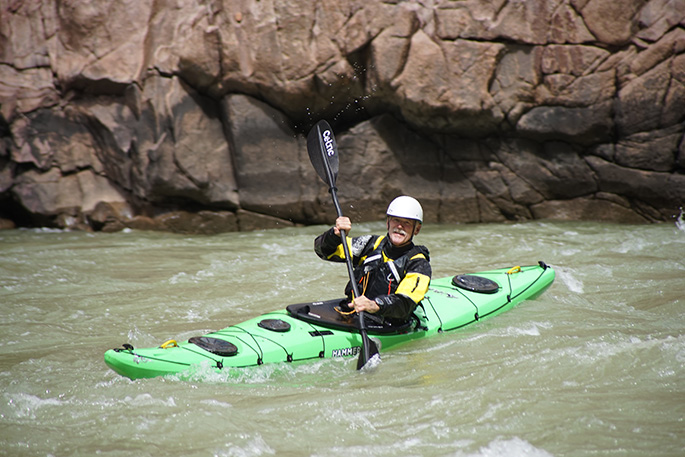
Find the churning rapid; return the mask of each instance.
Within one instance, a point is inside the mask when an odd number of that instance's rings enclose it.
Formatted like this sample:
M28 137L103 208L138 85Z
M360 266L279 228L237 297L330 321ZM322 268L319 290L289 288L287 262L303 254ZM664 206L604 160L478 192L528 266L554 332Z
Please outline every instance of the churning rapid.
M541 259L556 269L557 281L541 296L489 320L384 352L381 363L371 371L355 371L356 358L330 359L300 364L275 364L249 368L237 375L198 371L190 381L170 377L131 381L114 373L103 363L103 351L129 343L142 348L203 334L294 303L340 296L347 279L344 266L321 262L312 251L313 240L322 226L208 236L188 236L151 232L92 233L39 230L0 231L0 455L86 455L251 456L268 455L347 456L598 456L675 456L684 453L685 380L685 224L681 218L675 224L643 225L555 222L476 225L425 225L418 239L430 249L435 278L507 266L534 264ZM358 224L354 234L382 232L383 224Z

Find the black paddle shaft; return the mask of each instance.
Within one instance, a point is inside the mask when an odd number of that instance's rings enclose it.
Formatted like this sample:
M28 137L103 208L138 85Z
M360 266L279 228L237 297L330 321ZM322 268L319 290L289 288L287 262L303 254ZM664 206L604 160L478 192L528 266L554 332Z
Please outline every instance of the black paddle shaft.
M328 185L338 218L343 216L337 195L336 181L339 165L337 146L331 128L326 121L320 120L307 136L307 147L311 162L319 175ZM357 369L363 368L370 358L379 352L376 344L368 337L364 319L364 312L359 312L359 328L362 339L362 350L358 358ZM345 230L340 230L340 234L350 281L354 298L360 297L355 278Z
M337 146L330 127L327 122L322 120L318 122L308 136L308 150L310 157L315 169L322 179L329 185L329 189L336 211L338 217L344 217L341 209L337 195L336 181L339 163L337 151ZM355 298L359 297L357 285L355 280L351 257L346 239L346 232L340 229L340 233L349 276L353 292ZM364 327L362 316L360 314L360 327ZM312 138L314 130L316 137Z

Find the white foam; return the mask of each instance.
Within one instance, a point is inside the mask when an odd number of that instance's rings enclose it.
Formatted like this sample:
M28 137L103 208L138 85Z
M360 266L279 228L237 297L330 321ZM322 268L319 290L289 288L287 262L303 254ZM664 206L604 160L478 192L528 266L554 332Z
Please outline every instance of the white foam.
M242 445L238 445L230 443L226 443L226 449L215 452L215 455L219 456L242 457L248 457L266 455L275 455L276 451L271 447L267 443L260 435L257 435L248 442Z
M35 395L24 393L18 393L16 394L5 394L5 397L8 398L7 403L15 413L16 417L21 418L26 418L35 419L38 410L46 406L60 406L64 403L59 399L51 398L43 399Z
M570 291L576 293L580 294L584 292L584 285L582 281L573 276L569 270L565 268L561 267L556 267L557 276L567 287Z
M215 276L214 273L210 270L201 270L197 272L195 276L196 280L210 278Z
M535 323L531 323L531 324L525 327L508 327L506 332L510 335L514 335L517 336L521 335L526 336L539 336L541 335L540 331L538 327Z
M452 454L456 457L516 457L520 456L531 457L553 457L553 455L542 449L537 448L527 441L517 437L508 439L497 438L484 447L481 447L476 453L469 453L459 452Z
M69 229L62 229L46 227L41 227L39 228L27 229L35 233L66 233L70 231Z
M229 403L224 402L214 399L209 398L211 399L204 399L200 401L200 403L212 406L216 406L220 408L230 408L233 406Z
M151 406L153 405L170 407L177 406L173 398L174 397L169 397L165 400L159 399L154 398L151 394L146 393L144 394L140 394L133 398L129 396L125 397L125 402L137 406Z
M185 279L188 275L184 272L180 272L171 277L168 281L171 284L177 284L180 282L184 281Z
M621 254L627 254L631 252L642 252L649 248L651 245L648 240L640 238L632 238L624 241L619 245L614 248L614 251Z
M185 320L191 322L195 322L200 321L207 318L207 312L198 312L197 310L193 309L187 309L185 313L182 317Z
M224 275L228 271L236 268L234 264L240 260L233 258L231 262L216 260L212 260L208 268L198 270L196 273L191 273L180 271L167 280L170 284L195 283L195 284L212 279L218 274Z

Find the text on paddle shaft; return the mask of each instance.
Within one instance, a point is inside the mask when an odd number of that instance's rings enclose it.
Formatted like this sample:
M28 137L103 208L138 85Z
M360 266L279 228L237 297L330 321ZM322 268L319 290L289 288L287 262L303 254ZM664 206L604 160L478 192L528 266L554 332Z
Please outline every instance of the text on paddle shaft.
M330 130L325 130L322 134L324 140L325 148L329 157L334 156L335 152L333 144L333 140L331 137L332 134Z

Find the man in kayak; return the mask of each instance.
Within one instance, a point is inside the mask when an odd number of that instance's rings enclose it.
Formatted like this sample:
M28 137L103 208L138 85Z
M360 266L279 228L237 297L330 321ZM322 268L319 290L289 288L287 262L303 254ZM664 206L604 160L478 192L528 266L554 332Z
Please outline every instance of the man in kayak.
M401 196L393 200L387 208L386 215L387 234L382 236L374 235L364 235L347 240L355 269L354 276L359 285L360 297L352 297L352 286L348 283L346 293L350 301L349 307L356 312L362 311L378 316L395 324L406 322L424 296L428 289L432 272L428 248L413 244L413 237L418 234L422 226L423 212L421 205L416 199L408 196ZM339 230L351 231L351 220L346 217L338 217L335 226L315 239L315 251L320 258L330 261L345 262L344 252Z

